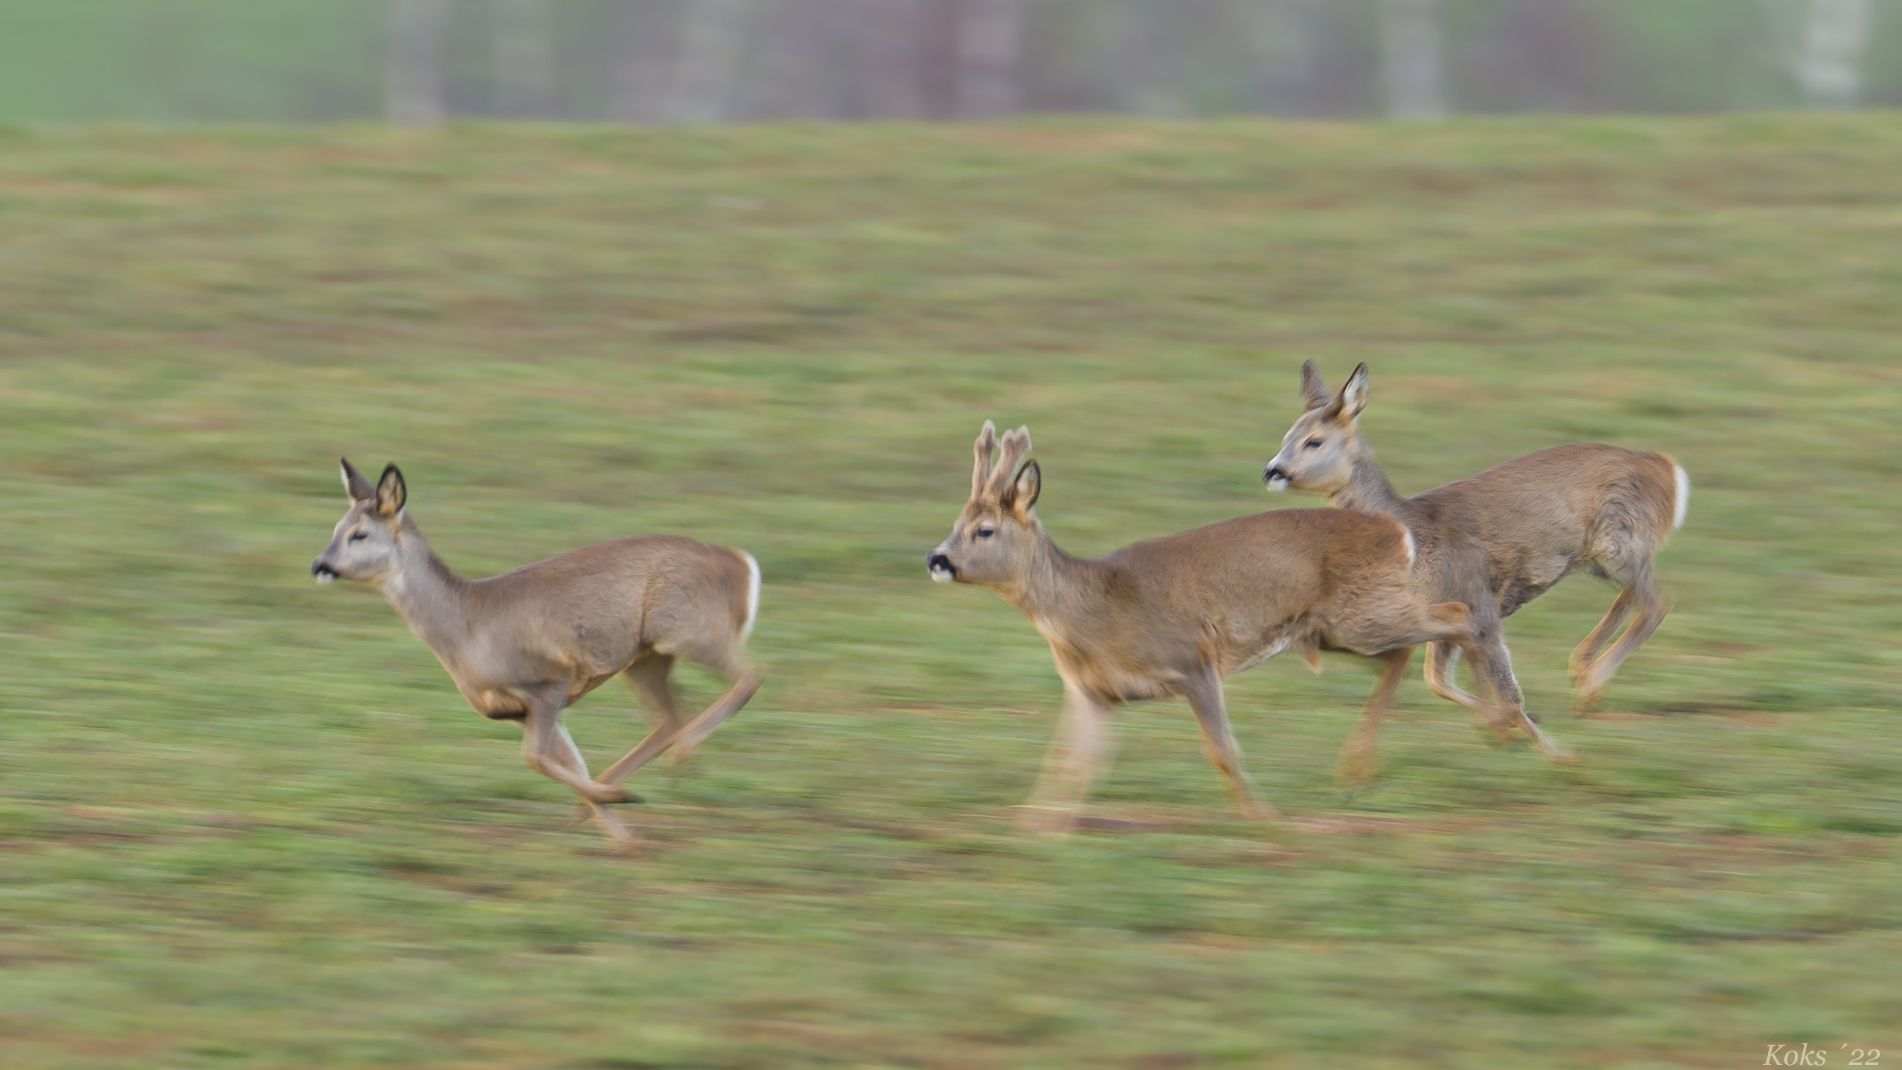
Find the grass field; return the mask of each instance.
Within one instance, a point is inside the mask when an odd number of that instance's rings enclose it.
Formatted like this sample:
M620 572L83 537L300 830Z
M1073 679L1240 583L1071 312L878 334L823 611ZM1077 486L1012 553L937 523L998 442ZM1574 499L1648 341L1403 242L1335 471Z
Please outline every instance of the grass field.
M1530 120L1421 129L1227 124L605 130L0 131L0 1062L9 1067L1502 1067L1759 1066L1771 1042L1902 1056L1901 542L1896 521L1902 427L1902 117L1671 122ZM1508 633L1530 704L1581 760L1565 767L1492 745L1412 678L1385 735L1383 780L1346 798L1331 771L1372 677L1346 658L1318 678L1281 659L1234 680L1229 705L1263 793L1295 818L1279 828L1232 821L1183 703L1131 706L1094 811L1130 825L1045 844L1013 833L1061 695L1046 647L1020 615L986 591L931 585L922 562L964 502L971 440L983 418L1032 427L1046 479L1039 513L1075 553L1304 500L1264 495L1257 475L1295 411L1302 358L1338 379L1363 358L1375 377L1363 429L1402 491L1416 491L1530 450L1583 439L1671 452L1696 481L1689 521L1659 561L1677 608L1588 722L1569 717L1564 659L1612 598L1580 577L1513 618ZM412 511L451 565L482 575L612 536L675 531L751 549L766 577L754 656L773 670L764 689L680 774L641 773L643 850L624 857L567 819L573 795L521 765L516 729L477 717L388 605L361 586L313 587L307 569L342 511L336 456L405 466ZM567 718L597 768L646 731L614 684ZM715 681L688 676L696 709Z

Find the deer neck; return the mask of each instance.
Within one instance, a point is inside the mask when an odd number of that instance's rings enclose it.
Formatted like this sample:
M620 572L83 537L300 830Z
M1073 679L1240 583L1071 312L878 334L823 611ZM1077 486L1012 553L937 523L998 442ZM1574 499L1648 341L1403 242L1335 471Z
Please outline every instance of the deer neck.
M1392 488L1370 449L1363 444L1359 444L1352 459L1351 476L1345 485L1328 496L1329 503L1336 507L1392 514L1397 514L1403 505L1403 500Z
M412 520L405 518L395 551L395 566L376 586L425 644L449 667L457 662L456 656L468 634L466 597L468 584L437 557Z
M1098 562L1076 558L1065 553L1039 528L1037 546L1027 565L1018 576L997 588L1001 596L1026 615L1042 631L1048 632L1051 627L1061 628L1062 622L1086 620L1099 609L1104 596L1098 577L1102 567Z

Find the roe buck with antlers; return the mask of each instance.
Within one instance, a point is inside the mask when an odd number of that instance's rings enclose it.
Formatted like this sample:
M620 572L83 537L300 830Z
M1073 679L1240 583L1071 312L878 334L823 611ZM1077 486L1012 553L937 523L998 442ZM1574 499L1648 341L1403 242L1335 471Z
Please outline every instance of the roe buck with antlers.
M1305 413L1297 419L1262 475L1270 489L1298 489L1323 495L1336 507L1386 513L1411 530L1419 556L1414 572L1414 588L1428 601L1460 601L1469 607L1477 635L1467 658L1503 708L1517 719L1525 703L1503 641L1502 621L1580 567L1621 586L1608 613L1573 653L1570 666L1579 711L1591 710L1618 667L1653 633L1668 609L1652 582L1653 559L1685 518L1691 485L1683 468L1667 456L1596 444L1569 445L1536 452L1404 500L1394 491L1357 429L1368 395L1367 365L1358 365L1338 395L1331 395L1311 361L1301 369ZM1429 648L1424 675L1434 692L1484 714L1488 706L1453 683L1454 646L1438 642ZM1635 608L1638 615L1608 651L1598 653Z
M487 579L463 580L438 558L406 511L406 481L392 464L374 487L344 459L341 472L351 504L311 571L323 583L341 577L370 583L384 595L439 659L470 706L491 719L521 721L528 765L574 790L602 832L616 842L633 836L604 805L635 800L619 786L645 763L674 746L676 762L750 699L760 682L741 654L757 613L760 572L748 553L673 536L636 537L594 545ZM561 711L618 673L655 706L657 724L643 742L592 780L582 756L560 720ZM731 681L728 690L692 722L682 725L668 677L680 657L722 673Z
M1414 645L1434 640L1466 645L1473 635L1466 608L1455 602L1429 606L1409 586L1413 549L1405 528L1388 516L1347 511L1289 510L1253 515L1125 547L1097 560L1074 559L1056 546L1033 512L1042 481L1036 460L1016 467L1031 447L1027 428L1007 433L999 452L993 424L987 421L976 443L971 495L947 539L927 556L933 580L989 586L1025 614L1050 645L1067 694L1061 724L1022 824L1036 830L1060 832L1071 827L1093 774L1106 759L1111 709L1126 701L1183 694L1193 708L1211 761L1223 774L1238 807L1246 816L1274 817L1252 789L1226 715L1223 680L1290 648L1317 666L1319 650L1344 651L1381 659L1385 667L1356 734L1342 750L1343 773L1359 779L1371 774L1378 721L1403 677ZM1521 720L1518 726L1547 747L1534 724Z

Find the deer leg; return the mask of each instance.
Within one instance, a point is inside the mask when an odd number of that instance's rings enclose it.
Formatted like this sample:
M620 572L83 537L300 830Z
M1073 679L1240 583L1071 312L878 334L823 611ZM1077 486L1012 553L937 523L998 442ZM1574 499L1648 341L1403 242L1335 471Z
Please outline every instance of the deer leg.
M1632 611L1637 599L1632 586L1624 586L1603 618L1574 651L1571 656L1569 666L1569 677L1575 686L1583 680L1602 647L1618 630Z
M602 783L617 786L667 748L680 730L681 720L669 681L674 664L674 657L651 652L638 658L622 673L629 684L643 696L655 711L655 726L637 746L602 772L597 779Z
M1207 758L1225 777L1230 796L1242 817L1258 820L1274 820L1280 816L1274 808L1260 800L1243 765L1241 752L1226 714L1223 683L1213 666L1204 666L1202 672L1188 683L1184 691L1201 729Z
M1377 739L1380 717L1390 705L1402 682L1413 652L1413 647L1403 647L1377 655L1386 665L1363 713L1361 723L1340 751L1337 763L1337 778L1351 786L1358 786L1374 779L1378 773Z
M674 749L669 761L669 767L677 767L687 759L697 745L748 702L761 685L761 678L732 655L721 660L707 662L708 667L723 672L731 682L729 688L711 705L691 722L677 732L668 745Z
M1111 747L1109 709L1066 682L1066 695L1056 734L1046 755L1043 769L1027 803L1021 808L1017 824L1024 830L1047 835L1063 835L1071 830L1091 781L1108 760Z
M1454 670L1457 664L1458 646L1449 640L1430 642L1423 675L1428 686L1436 695L1454 702L1483 717L1490 723L1497 719L1496 711L1480 698L1460 688L1454 680Z
M1558 760L1570 757L1568 752L1545 736L1525 710L1523 695L1512 670L1509 652L1503 642L1495 641L1484 646L1477 646L1471 656L1475 668L1495 699L1495 726L1516 727L1523 731L1547 758Z
M629 843L637 838L609 809L599 803L584 798L581 807L608 839L617 843ZM560 762L570 770L585 779L588 775L585 759L566 728L557 721L556 726L558 735L555 741L553 760Z
M1594 709L1605 688L1624 661L1653 634L1668 612L1668 605L1655 589L1646 567L1620 595L1621 601L1628 592L1637 603L1637 615L1630 625L1605 653L1587 665L1576 680L1575 705L1580 711Z
M566 747L573 747L559 719L561 707L551 702L533 702L522 723L524 735L523 750L524 759L531 768L570 787L585 801L602 804L608 804L633 801L632 796L619 788L595 782L585 775L585 765L578 771L567 764L569 758L562 741L567 740ZM573 757L578 763L579 757L577 752Z

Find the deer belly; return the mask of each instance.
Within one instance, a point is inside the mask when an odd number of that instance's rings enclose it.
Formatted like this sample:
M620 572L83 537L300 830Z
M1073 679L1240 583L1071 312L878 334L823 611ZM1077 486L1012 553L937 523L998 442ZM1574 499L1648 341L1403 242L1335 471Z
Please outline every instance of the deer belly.
M471 706L485 717L492 720L520 720L526 717L528 708L526 702L511 692L495 689L485 689L477 691L464 693Z

